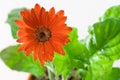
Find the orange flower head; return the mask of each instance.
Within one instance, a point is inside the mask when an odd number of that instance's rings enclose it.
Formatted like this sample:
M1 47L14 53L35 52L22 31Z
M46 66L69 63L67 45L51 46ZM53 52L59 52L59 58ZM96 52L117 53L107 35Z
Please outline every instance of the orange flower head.
M20 13L22 18L22 20L16 20L15 22L18 26L18 38L17 42L22 43L20 47L19 46L19 51L24 50L25 54L28 55L32 53L34 57L34 61L35 60L38 58L42 66L43 66L45 62L49 60L52 61L52 60L54 56L54 52L56 52L60 54L65 55L65 52L63 48L66 44L66 43L70 41L69 38L68 33L73 29L69 27L65 24L66 19L67 19L65 15L64 17L64 12L65 11L61 10L56 13L54 7L53 7L48 11L46 11L42 6L41 8L39 4L36 4L35 7L30 10L25 9L25 10Z

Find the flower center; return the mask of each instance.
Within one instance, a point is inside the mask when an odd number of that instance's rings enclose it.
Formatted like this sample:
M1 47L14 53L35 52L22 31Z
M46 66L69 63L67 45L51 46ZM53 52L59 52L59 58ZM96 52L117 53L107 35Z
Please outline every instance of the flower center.
M34 34L37 41L40 42L44 42L48 41L51 37L51 33L49 29L44 26L41 27L36 29Z

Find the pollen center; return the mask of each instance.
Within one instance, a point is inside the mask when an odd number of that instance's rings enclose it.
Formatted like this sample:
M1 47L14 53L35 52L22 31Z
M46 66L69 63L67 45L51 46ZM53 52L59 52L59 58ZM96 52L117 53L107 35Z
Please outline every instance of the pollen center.
M34 34L37 41L40 42L44 42L48 41L51 37L51 33L49 29L44 26L41 27L36 29Z

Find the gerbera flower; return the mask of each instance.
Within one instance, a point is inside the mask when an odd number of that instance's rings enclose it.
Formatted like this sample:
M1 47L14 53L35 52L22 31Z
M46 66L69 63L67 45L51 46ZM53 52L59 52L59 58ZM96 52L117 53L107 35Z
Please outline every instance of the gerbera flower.
M65 24L66 19L67 19L65 15L64 17L64 12L65 11L61 10L56 13L54 7L53 7L48 11L46 11L42 6L41 8L39 4L36 4L35 7L30 10L25 9L25 10L20 13L22 18L22 20L16 20L15 22L18 26L19 27L18 32L18 37L19 37L17 41L18 42L22 43L20 47L19 46L19 51L24 50L26 55L28 55L32 53L34 56L34 60L36 60L38 58L42 66L43 64L44 66L44 62L48 61L49 59L51 62L54 56L54 52L56 52L60 54L65 55L65 50L64 52L63 46L67 44L66 43L70 41L69 38L68 34L72 29Z

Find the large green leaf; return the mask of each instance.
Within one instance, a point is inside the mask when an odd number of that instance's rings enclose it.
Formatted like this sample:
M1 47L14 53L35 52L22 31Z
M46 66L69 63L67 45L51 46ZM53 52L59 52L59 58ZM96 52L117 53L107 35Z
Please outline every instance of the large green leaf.
M15 40L18 36L17 37L17 32L18 28L14 21L22 18L20 16L20 11L21 11L25 8L20 8L22 9L15 9L13 10L8 14L7 23L10 25L13 38L15 38Z
M73 68L73 64L72 66L71 61L68 55L67 54L64 56L57 54L56 53L54 59L53 64L55 65L56 73L57 75L61 75L61 73L65 80L66 80L67 77L70 72Z
M86 80L106 80L105 77L105 76L109 75L109 74L111 71L112 65L115 60L120 59L120 50L119 52L120 48L120 20L118 19L112 18L108 18L110 19L107 19L101 22L95 23L91 29L91 31L89 32L91 32L89 37L87 41L87 46L91 55L89 68L86 76Z
M28 72L36 76L37 77L43 76L44 75L44 71L43 67L41 67L38 61L34 61L32 58L32 55L28 56L27 56L22 52L18 52L18 50L17 50L19 46L18 45L16 46L10 46L2 51L0 53L0 57L6 65L10 68L14 70Z
M68 43L64 48L66 52L66 55L64 56L57 54L55 54L54 58L53 63L55 66L57 72L57 76L58 75L62 74L65 79L66 80L66 79L68 75L71 71L72 69L77 68L85 68L85 64L89 63L88 62L88 55L90 54L87 54L88 52L87 48L85 47L84 43L78 40L77 29L73 28L72 32L70 34L70 38L71 42Z
M98 54L94 55L90 60L91 64L89 67L86 78L84 79L87 80L105 80L107 79L103 79L110 73L112 67L113 61L106 57L100 54Z
M118 40L117 39L119 39L120 41L120 38L117 38L116 40L116 38L120 33L120 20L112 18L110 19L108 19L103 22L100 22L93 25L94 29L94 33L93 36L94 34L96 41L98 51L99 50L106 47L111 47L108 45L112 45L110 46L117 44L118 44ZM114 42L111 41L114 40Z
M102 17L103 20L107 18L120 18L120 5L116 5L118 6L113 6L106 10L106 12L104 14L103 19Z
M77 29L73 28L73 30L70 34L70 38L71 42L66 45L65 48L65 49L68 54L72 59L81 60L83 61L81 62L84 62L88 60L89 54L84 42L81 40L80 42L78 39L78 34L77 36L78 32L77 34Z
M104 80L120 80L120 68L112 68L111 73L107 76L106 76Z
M120 20L119 19L109 18L111 19L107 19L102 22L95 23L93 26L92 33L92 35L91 33L87 41L87 46L91 54L92 52L93 54L97 52L98 51L105 50L103 49L111 48L119 44L120 42L120 37L119 39L120 35Z

